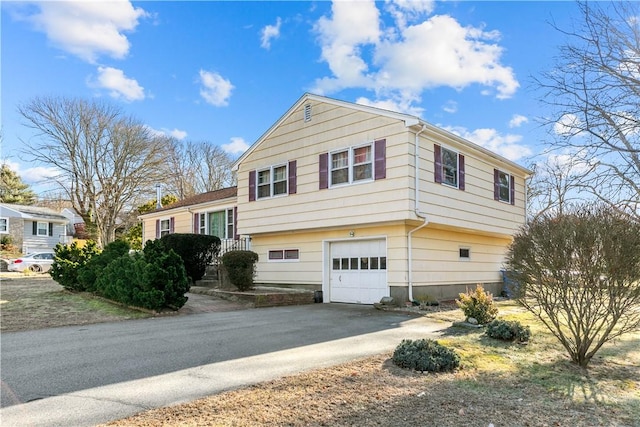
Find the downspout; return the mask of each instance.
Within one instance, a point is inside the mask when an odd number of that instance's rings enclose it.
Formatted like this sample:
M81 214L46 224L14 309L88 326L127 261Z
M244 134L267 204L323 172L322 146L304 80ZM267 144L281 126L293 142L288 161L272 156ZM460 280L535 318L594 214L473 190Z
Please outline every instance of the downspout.
M422 129L415 133L415 137L414 154L415 182L414 186L415 190L415 206L414 211L417 217L423 219L423 223L419 226L409 231L407 236L408 258L408 297L410 302L413 302L413 272L412 249L412 234L421 229L429 224L429 221L426 214L420 211L420 192L419 183L420 179L419 174L419 135L426 130L426 125L422 124Z

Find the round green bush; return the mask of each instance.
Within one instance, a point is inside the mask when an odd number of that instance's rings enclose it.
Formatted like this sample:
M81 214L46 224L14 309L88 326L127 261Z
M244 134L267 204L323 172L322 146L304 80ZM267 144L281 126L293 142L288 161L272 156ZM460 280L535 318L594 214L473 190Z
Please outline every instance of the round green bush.
M226 252L222 257L222 263L227 272L230 282L241 291L245 291L253 288L253 280L255 273L255 264L258 260L258 254L251 251L238 250Z
M519 321L509 321L497 319L486 325L486 335L492 338L501 340L510 341L518 340L520 342L525 342L529 341L530 335L530 327L521 325Z
M425 371L434 372L445 372L452 371L459 367L460 363L460 358L455 351L446 347L431 339L423 339L415 340L405 339L395 349L392 360L398 366L402 368L412 369L423 372Z

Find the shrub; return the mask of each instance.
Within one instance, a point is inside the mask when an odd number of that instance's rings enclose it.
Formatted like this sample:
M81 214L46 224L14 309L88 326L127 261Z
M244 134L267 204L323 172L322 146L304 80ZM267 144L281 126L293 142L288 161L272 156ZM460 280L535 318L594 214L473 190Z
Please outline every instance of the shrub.
M527 326L523 326L517 321L509 321L497 319L486 325L486 335L492 338L508 341L512 341L516 340L520 342L525 342L529 341L530 335L530 328Z
M467 291L467 293L460 293L456 302L459 308L460 307L467 318L474 318L482 325L486 324L493 320L497 316L498 310L493 301L492 294L486 292L481 285L477 285L475 291Z
M509 249L505 266L511 276L520 286L519 302L539 319L565 347L573 362L582 367L587 367L591 359L604 344L626 333L636 331L640 328L640 245L640 222L611 207L599 205L587 205L572 208L559 215L548 213L539 216L525 225L516 235Z
M396 348L393 354L392 360L398 367L412 369L419 371L439 372L452 371L460 366L460 358L455 351L444 346L433 340L427 339L421 339L413 341L409 339L404 339Z
M94 241L87 241L85 245L81 248L75 241L70 245L57 244L54 249L55 257L50 270L50 274L52 278L66 289L73 291L86 291L85 287L78 281L78 272L91 258L100 253L99 249Z
M253 288L253 280L255 272L255 264L258 260L258 256L255 252L238 250L240 251L230 251L224 254L222 258L223 265L227 272L229 279L233 285L237 287L240 291L244 291Z
M182 259L188 276L193 283L203 277L206 271L206 267L212 263L219 253L221 243L218 237L209 235L181 233L176 233L163 236L160 240L165 248L174 250Z
M87 261L85 265L78 268L77 276L78 282L83 289L87 291L92 292L96 290L95 284L96 278L100 276L106 266L116 259L124 255L128 254L130 247L128 242L119 240L109 243L102 252L93 256Z
M162 246L158 245L147 253L128 255L124 255L111 261L102 271L96 280L96 292L106 298L121 302L125 304L155 310L165 307L177 309L183 306L188 298L184 295L189 289L189 284L182 260L173 250L158 252Z

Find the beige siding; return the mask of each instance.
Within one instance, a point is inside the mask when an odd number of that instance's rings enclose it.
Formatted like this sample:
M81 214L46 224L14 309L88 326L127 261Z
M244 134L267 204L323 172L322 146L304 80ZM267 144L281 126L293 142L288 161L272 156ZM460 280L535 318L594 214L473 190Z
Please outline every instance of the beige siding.
M507 236L512 235L524 223L525 213L525 178L522 173L489 156L458 143L451 139L445 139L440 135L426 133L420 140L420 181L421 197L420 210L427 214L429 221L434 224ZM444 184L436 183L434 179L434 144L456 151L465 156L465 191ZM494 200L494 167L515 176L515 205Z
M410 135L402 121L324 103L315 103L312 108L312 120L308 123L303 121L303 107L293 113L241 163L238 173L238 226L240 233L249 235L322 227L331 227L352 224L370 224L385 221L404 220L411 217L410 204L408 139ZM319 190L319 154L374 141L386 138L386 179ZM276 197L248 202L248 181L249 171L286 163L291 160L297 160L297 194Z

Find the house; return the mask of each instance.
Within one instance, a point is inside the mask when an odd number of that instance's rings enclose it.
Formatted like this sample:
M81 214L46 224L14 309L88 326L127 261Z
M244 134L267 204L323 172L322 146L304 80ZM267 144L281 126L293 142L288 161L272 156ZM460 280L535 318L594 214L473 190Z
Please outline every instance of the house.
M191 233L213 235L218 236L221 240L221 253L234 249L248 249L249 239L241 239L237 232L237 187L231 187L196 195L177 202L167 207L163 207L139 216L142 221L143 227L142 236L143 242L159 238L166 234L173 233Z
M67 207L62 210L61 213L68 220L67 229L67 236L76 236L80 238L86 238L85 223L82 217L72 208Z
M532 172L488 150L413 116L309 94L305 94L234 163L238 184L235 198L208 202L233 215L233 234L251 238L251 249L259 255L256 283L274 286L302 287L323 291L324 301L372 304L387 295L403 301L427 297L442 299L452 298L479 283L496 292L500 290L502 262L513 235L525 220L526 198L525 181ZM204 204L167 209L146 215L145 228L154 228L155 236L180 230L207 231L201 227ZM190 210L192 215L177 216L178 212ZM146 231L145 237L154 237L153 231Z
M5 235L11 236L13 244L25 254L37 251L52 250L57 243L68 243L66 229L68 221L66 217L48 208L0 203L0 236Z

